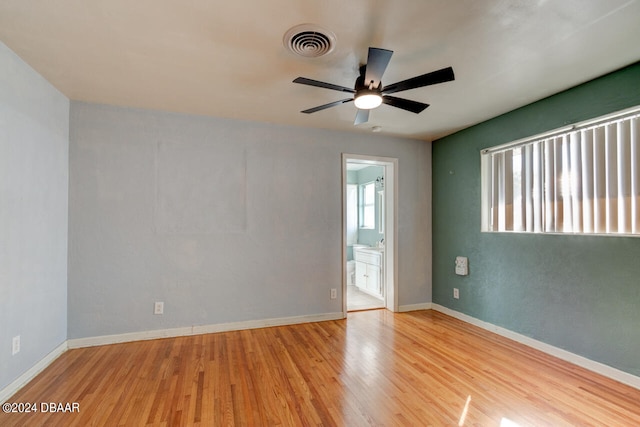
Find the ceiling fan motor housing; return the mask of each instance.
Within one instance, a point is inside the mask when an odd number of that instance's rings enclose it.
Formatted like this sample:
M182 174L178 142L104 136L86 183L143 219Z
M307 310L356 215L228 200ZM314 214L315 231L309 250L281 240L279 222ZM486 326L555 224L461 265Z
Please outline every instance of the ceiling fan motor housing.
M371 82L365 82L365 76L363 72L362 71L360 75L356 80L356 81L354 89L358 92L364 89L374 91L376 91L376 93L380 94L383 86L381 79L377 87L369 87L371 86Z

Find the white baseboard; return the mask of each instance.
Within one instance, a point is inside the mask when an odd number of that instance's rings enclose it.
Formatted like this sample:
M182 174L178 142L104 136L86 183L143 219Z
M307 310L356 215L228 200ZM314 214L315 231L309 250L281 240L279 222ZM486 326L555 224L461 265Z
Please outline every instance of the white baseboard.
M51 352L31 368L10 384L0 391L0 403L3 403L12 396L68 349L87 347L135 341L184 336L239 330L253 329L276 326L344 319L343 312L314 315L309 315L237 322L196 326L120 334L67 340Z
M41 372L68 349L67 340L53 350L28 370L2 390L0 390L0 403L3 403L17 392L37 375Z
M571 363L630 386L640 390L640 377L628 373L559 348L523 335L498 326L475 318L465 314L434 303L431 308L450 316L510 339Z
M342 319L344 318L343 312L337 313L330 313L315 315L309 315L268 319L244 321L219 324L193 326L187 327L158 330L145 331L111 335L73 339L67 340L68 348L72 349L127 342L164 338L195 335L269 327Z
M240 330L323 321L344 319L343 312L248 321L148 331L66 340L31 368L10 384L0 391L0 404L4 402L24 386L68 349L87 347L134 341ZM399 312L405 312L419 310L432 309L518 342L592 371L640 390L640 378L625 372L520 334L434 303L423 303L399 306Z
M427 303L413 304L407 305L403 305L399 306L399 312L407 312L421 310L427 310L432 308L432 303Z

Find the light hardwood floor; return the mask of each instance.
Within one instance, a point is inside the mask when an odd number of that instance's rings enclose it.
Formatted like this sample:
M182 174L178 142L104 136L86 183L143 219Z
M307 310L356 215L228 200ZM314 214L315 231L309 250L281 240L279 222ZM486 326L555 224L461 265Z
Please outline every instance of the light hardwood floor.
M640 426L640 391L600 376L432 310L396 314L383 310L352 312L343 320L129 343L67 351L9 401L14 402L78 402L80 413L0 414L0 426L78 425L245 426L429 426Z

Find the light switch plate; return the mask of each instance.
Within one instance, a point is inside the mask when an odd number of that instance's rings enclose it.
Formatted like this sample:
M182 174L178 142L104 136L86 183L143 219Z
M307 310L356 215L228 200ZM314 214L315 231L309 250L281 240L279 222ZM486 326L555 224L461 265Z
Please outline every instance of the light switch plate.
M12 355L15 355L20 352L20 345L21 347L20 339L20 335L16 335L18 336L13 337L12 342Z

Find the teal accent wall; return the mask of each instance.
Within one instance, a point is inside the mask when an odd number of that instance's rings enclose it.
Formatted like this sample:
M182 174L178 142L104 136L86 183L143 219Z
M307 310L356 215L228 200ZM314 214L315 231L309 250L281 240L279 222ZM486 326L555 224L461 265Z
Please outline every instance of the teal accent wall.
M480 150L640 104L640 62L628 67L438 140L433 145L433 302L457 311L616 368L640 377L640 237L612 237L486 233L480 233ZM469 257L470 275L457 277L454 272L454 260L457 255ZM453 299L453 287L460 289L460 300Z

